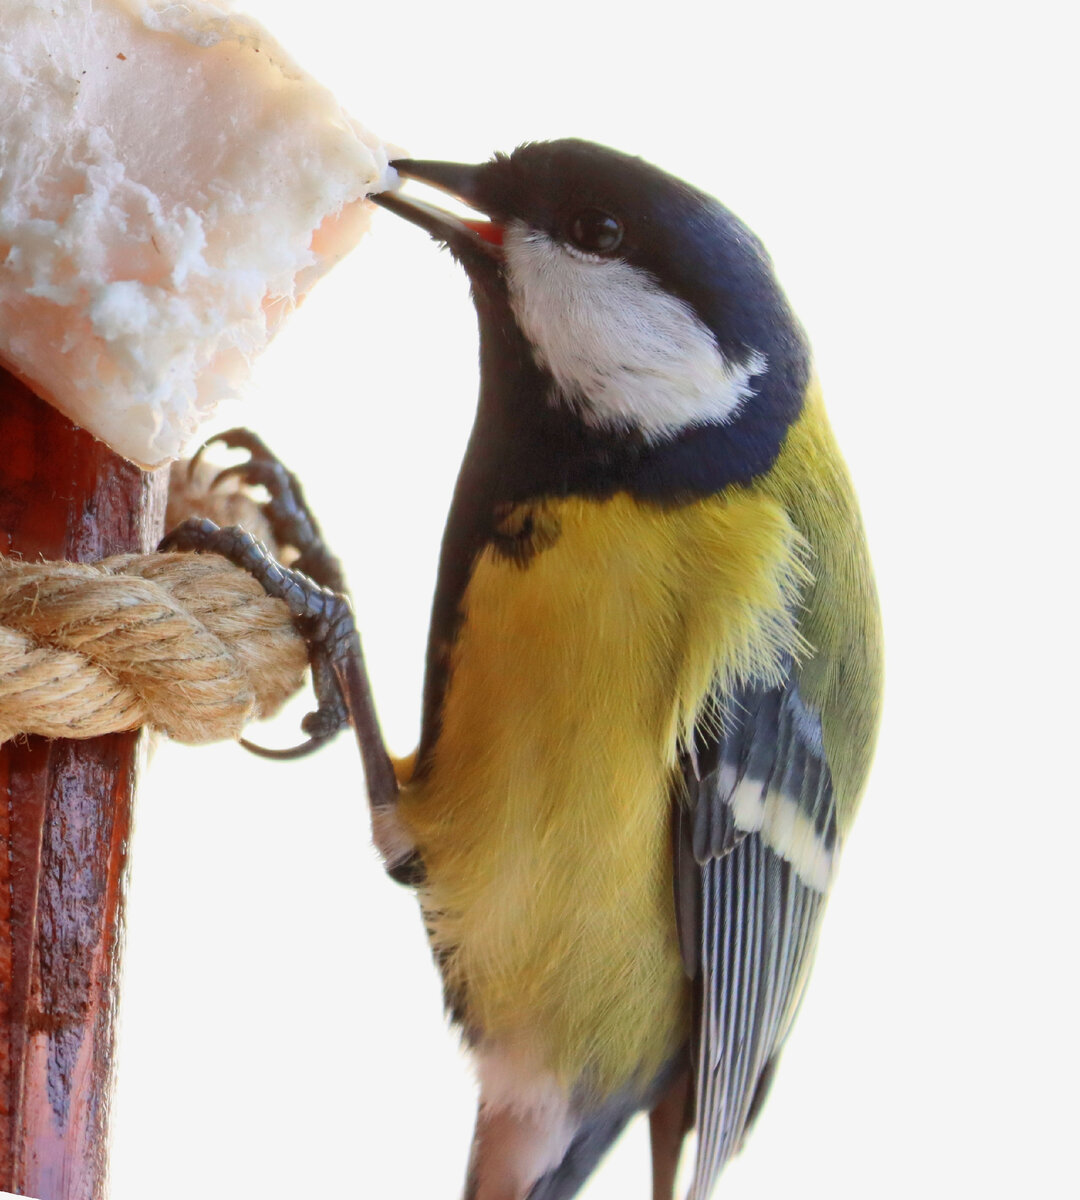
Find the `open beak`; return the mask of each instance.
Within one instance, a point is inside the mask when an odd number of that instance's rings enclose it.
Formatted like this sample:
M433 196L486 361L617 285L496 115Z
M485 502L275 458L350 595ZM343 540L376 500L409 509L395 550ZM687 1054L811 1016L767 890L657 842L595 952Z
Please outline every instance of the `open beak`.
M504 226L495 220L460 217L436 206L392 191L379 193L370 197L374 202L424 229L456 252L477 252L501 262ZM483 212L485 208L480 180L484 167L437 161L402 159L389 164L405 179L414 179L443 191L468 206Z

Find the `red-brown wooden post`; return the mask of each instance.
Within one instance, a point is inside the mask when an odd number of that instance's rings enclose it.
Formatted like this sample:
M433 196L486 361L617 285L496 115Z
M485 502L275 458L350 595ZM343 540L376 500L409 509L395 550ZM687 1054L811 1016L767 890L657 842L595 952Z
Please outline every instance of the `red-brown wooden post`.
M0 745L0 1046L0 1189L48 1200L96 1200L105 1196L109 1105L123 925L126 860L140 736L136 731L81 741L31 739ZM0 368L0 552L32 559L93 560L116 552L148 552L160 537L164 506L165 474L142 472L80 429Z

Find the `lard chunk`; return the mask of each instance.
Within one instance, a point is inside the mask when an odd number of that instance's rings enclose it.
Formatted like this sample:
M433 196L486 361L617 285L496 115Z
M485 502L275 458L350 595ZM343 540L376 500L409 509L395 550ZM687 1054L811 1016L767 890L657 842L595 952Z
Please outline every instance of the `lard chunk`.
M354 245L367 226L371 208L363 198L390 185L389 150L343 111L329 92L297 66L256 22L199 0L157 4L128 0L1 0L0 5L0 361L76 422L137 463L153 467L180 455L220 399L235 392L250 362L313 283Z

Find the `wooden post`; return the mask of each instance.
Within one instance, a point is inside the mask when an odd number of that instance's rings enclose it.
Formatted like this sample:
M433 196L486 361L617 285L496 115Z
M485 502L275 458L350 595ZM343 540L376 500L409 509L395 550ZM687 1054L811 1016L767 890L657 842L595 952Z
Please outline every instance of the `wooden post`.
M140 734L135 732L79 741L32 739L0 745L0 1052L0 1189L45 1200L102 1200L106 1193L108 1121L123 923L125 872ZM0 552L28 559L93 560L113 553L151 550L162 533L166 473L143 473L76 426L0 368Z

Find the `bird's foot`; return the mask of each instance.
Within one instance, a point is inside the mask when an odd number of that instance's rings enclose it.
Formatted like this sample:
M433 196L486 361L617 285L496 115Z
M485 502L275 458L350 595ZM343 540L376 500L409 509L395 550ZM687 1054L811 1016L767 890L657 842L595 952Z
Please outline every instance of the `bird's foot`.
M209 486L210 491L226 480L236 478L246 485L265 487L270 499L260 507L280 549L290 548L297 554L290 566L331 591L345 595L347 589L340 563L325 544L320 528L305 498L299 481L269 449L259 436L246 428L234 428L217 435L202 445L187 465L189 477L194 474L206 449L215 444L222 444L231 449L248 450L248 459L225 468L215 475Z
M261 756L278 759L298 758L320 747L350 722L349 706L339 681L351 660L360 660L360 646L351 607L344 592L343 575L337 560L325 546L318 526L308 508L297 479L272 454L255 434L238 428L211 440L250 451L249 460L224 469L215 477L213 487L225 479L238 477L245 483L265 486L271 497L261 508L280 546L293 549L298 556L291 566L283 566L261 541L239 526L220 527L208 518L194 517L183 522L164 537L158 549L220 554L252 575L268 594L286 602L296 627L307 643L317 708L305 716L301 725L309 740L286 750L272 750L241 739L246 749ZM192 460L192 469L205 449L205 444Z

